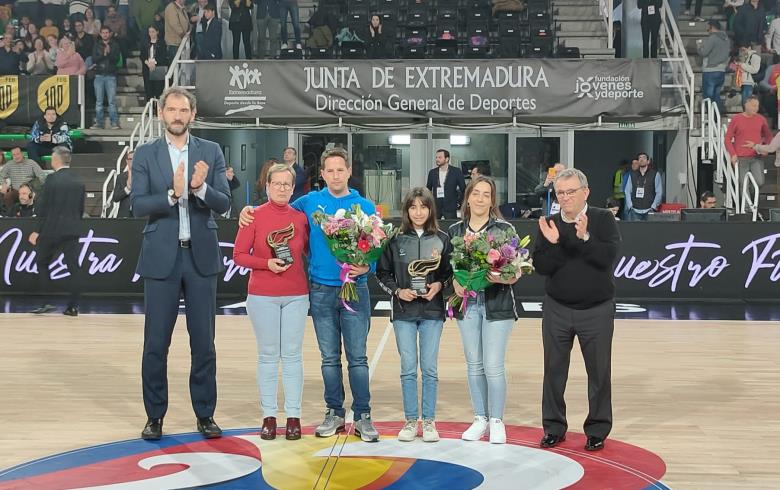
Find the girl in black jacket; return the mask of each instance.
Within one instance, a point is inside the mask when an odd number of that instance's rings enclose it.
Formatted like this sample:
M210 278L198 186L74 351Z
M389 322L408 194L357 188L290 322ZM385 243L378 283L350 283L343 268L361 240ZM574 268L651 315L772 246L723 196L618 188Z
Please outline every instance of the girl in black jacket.
M488 280L493 284L468 300L465 312L458 320L467 367L469 391L475 416L472 424L462 435L462 439L470 441L478 440L489 431L490 442L499 444L506 443L505 427L502 421L507 389L504 364L509 335L518 316L514 288L517 278L506 280L488 273ZM513 230L512 225L501 219L496 200L496 189L494 181L489 176L479 176L473 178L465 190L461 213L463 219L449 227L450 238L472 234L480 235L495 230ZM463 296L464 288L454 279L453 284L456 294Z
M400 441L409 442L414 440L418 431L417 371L418 362L417 347L419 337L419 363L422 374L422 398L423 442L435 442L440 439L434 423L438 383L437 366L439 344L445 317L445 310L442 289L451 281L451 266L449 262L451 247L448 235L438 229L433 196L427 188L418 187L410 190L405 196L402 208L402 224L399 234L391 239L377 266L376 276L382 288L392 296L392 310L396 341L401 360L401 382L406 423L397 436ZM419 279L415 280L410 273L410 269Z
M244 48L246 59L252 59L251 32L253 28L252 11L253 4L252 0L231 0L230 5L231 11L229 19L229 29L232 33L233 41L233 59L239 59L239 51L242 38L243 38Z

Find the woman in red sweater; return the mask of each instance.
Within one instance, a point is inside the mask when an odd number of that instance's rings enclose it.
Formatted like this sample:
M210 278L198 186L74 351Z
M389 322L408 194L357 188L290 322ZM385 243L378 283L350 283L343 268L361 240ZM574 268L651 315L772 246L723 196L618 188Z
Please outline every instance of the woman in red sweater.
M308 223L305 215L289 206L295 182L295 171L284 164L274 164L268 171L264 184L269 200L254 211L262 218L239 230L236 238L233 257L236 264L252 269L248 285L247 310L256 336L258 352L257 376L263 420L261 438L267 440L274 439L276 435L278 368L281 359L282 379L285 399L286 439L295 440L301 437L300 420L303 379L302 346L305 323L309 305L308 286L303 257L308 249ZM269 242L276 244L273 250Z

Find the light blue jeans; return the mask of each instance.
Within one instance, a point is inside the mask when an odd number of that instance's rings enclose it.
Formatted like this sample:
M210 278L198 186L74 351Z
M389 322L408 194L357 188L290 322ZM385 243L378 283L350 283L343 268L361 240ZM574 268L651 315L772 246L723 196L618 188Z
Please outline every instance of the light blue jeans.
M515 321L511 319L507 320L488 321L485 316L485 306L481 294L477 301L469 301L464 318L458 321L466 360L469 390L473 408L475 415L502 419L505 405L507 387L504 363L509 337Z
M104 125L104 110L103 106L104 98L104 94L108 104L110 124L113 126L118 126L119 121L116 103L117 79L116 75L96 75L94 81L94 86L96 98L96 124L101 127Z
M417 381L418 353L418 332L419 334L419 364L422 375L422 413L423 419L435 419L435 412L437 397L438 379L437 370L438 354L443 325L443 320L421 320L409 321L393 320L397 347L400 355L401 372L400 376L405 418L417 420L419 416Z
M258 353L257 378L263 417L276 417L278 409L277 400L278 373L280 359L282 366L282 381L285 399L285 416L300 418L303 381L302 345L309 302L308 295L275 297L267 296L247 295L247 310L255 333Z

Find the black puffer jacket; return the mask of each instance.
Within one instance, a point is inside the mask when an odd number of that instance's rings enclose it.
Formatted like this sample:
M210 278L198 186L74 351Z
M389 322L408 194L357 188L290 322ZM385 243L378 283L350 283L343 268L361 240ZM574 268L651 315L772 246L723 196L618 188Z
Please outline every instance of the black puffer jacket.
M450 260L451 246L449 236L440 229L435 233L424 233L421 237L414 231L398 235L391 239L377 265L376 277L382 289L392 296L392 318L399 320L436 320L445 318L444 294L449 290L452 274ZM400 300L395 294L396 290L410 288L411 282L408 267L412 261L432 258L434 249L442 258L438 269L427 276L427 283L442 282L443 288L430 302L422 298L418 298L410 302Z
M497 284L493 284L484 290L486 309L486 316L488 321L495 321L511 319L519 319L518 310L519 297L515 291L516 282L515 285ZM514 231L514 227L509 223L503 220L491 217L485 229L485 233L494 230L500 230L504 231L510 229ZM459 221L449 227L449 234L451 238L465 236L467 226L463 221ZM456 312L457 318L462 319L462 314Z

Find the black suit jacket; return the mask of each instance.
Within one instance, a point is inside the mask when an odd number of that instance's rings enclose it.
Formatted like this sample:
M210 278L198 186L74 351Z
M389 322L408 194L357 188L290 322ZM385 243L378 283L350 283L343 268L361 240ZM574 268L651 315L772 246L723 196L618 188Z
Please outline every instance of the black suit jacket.
M80 236L82 231L81 227L85 206L85 186L75 176L69 168L65 167L47 176L44 183L42 195L37 198L36 209L38 218L37 231L42 239L52 240L69 237Z
M215 17L207 24L203 18L203 31L196 39L198 59L204 60L223 59L222 46L222 22L220 18Z
M128 171L123 172L117 177L112 200L114 202L119 203L119 208L117 217L122 218L127 218L131 217L131 203L130 194L126 192L125 188L127 187L128 175Z
M437 194L436 189L439 185L439 168L437 167L430 170L428 175L426 187L431 191L436 201L438 212L445 211L457 211L462 203L466 186L464 177L460 169L450 164L444 183L444 199L436 198Z

